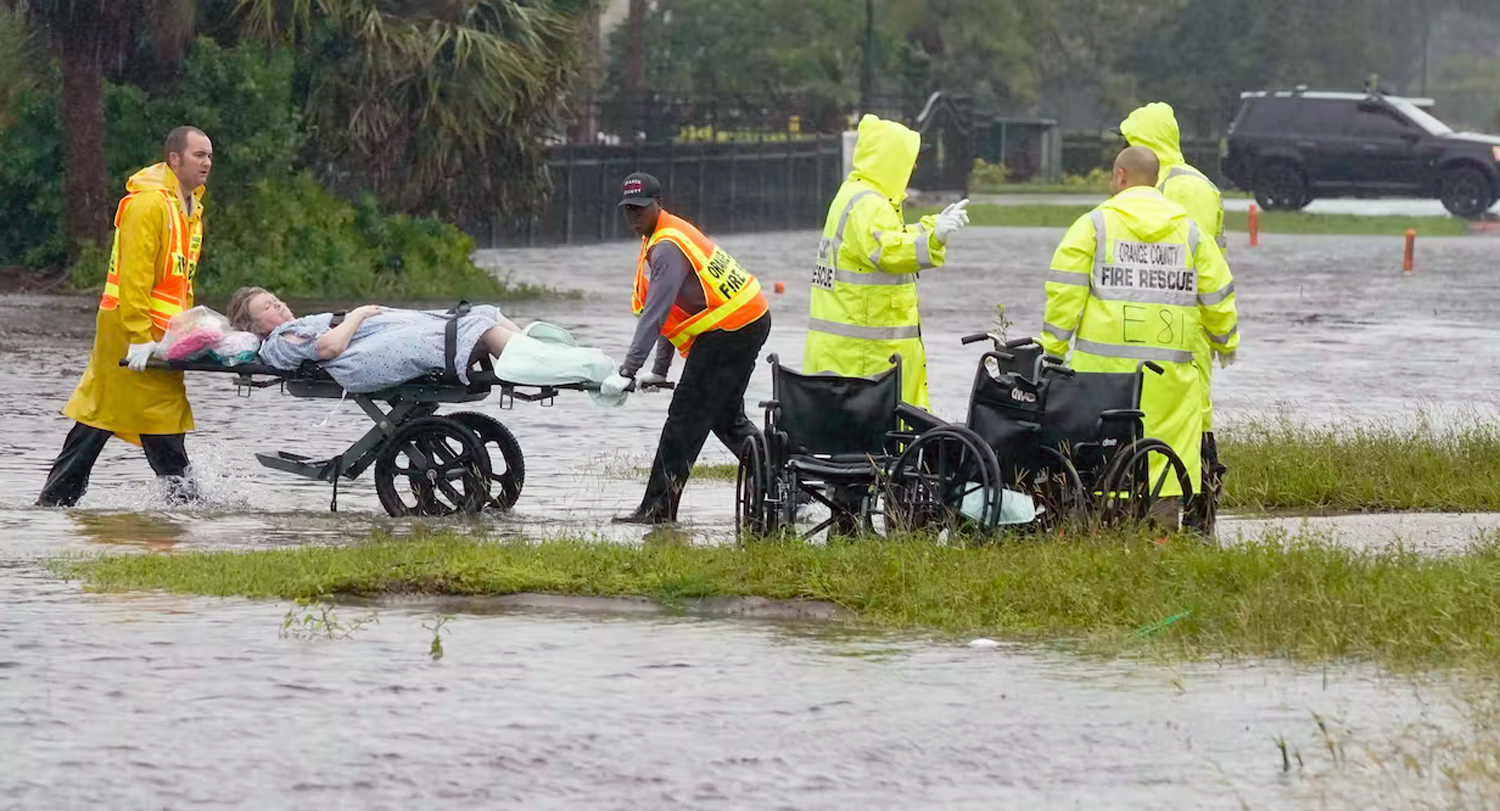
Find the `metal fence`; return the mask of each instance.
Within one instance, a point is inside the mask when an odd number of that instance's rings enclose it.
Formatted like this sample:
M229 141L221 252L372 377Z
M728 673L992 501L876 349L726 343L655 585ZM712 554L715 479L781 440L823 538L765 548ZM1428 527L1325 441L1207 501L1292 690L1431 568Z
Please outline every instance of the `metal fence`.
M1123 138L1111 134L1077 133L1067 133L1062 136L1061 157L1062 169L1067 174L1083 176L1095 169L1111 170L1115 156L1127 145ZM1181 148L1187 162L1202 172L1222 188L1228 188L1221 174L1219 157L1221 152L1219 139L1186 136L1181 139Z
M622 178L635 171L651 172L663 185L664 205L710 234L821 227L830 201L842 179L841 138L833 135L816 134L788 139L697 143L645 143L626 146L592 145L560 145L549 150L548 167L554 191L538 214L493 222L487 234L477 234L478 242L493 247L544 244L593 242L632 237L617 209Z
M570 129L571 142L549 147L547 165L553 191L534 214L499 219L472 231L478 244L493 247L594 242L631 237L616 207L621 180L633 171L649 172L662 181L666 206L711 234L821 227L829 204L845 174L843 134L853 123L845 108L795 99L758 102L741 99L720 99L700 102L650 97L628 101L606 100L583 107L587 125ZM970 100L936 93L926 99L882 99L872 105L876 114L904 121L922 133L923 148L912 183L923 190L966 190L979 134Z

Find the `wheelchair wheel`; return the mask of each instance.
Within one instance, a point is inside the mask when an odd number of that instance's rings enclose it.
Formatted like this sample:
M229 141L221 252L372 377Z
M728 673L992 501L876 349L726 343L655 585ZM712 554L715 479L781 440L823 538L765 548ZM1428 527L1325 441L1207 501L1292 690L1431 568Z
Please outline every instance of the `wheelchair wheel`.
M737 536L761 537L776 532L779 527L780 500L773 491L778 479L771 467L770 455L764 436L754 435L747 439L742 452L737 477L737 492L735 517Z
M1168 444L1158 439L1148 438L1137 441L1119 451L1101 479L1100 489L1102 501L1100 516L1103 523L1110 524L1126 521L1145 521L1164 498L1185 504L1192 493L1191 480L1184 463ZM1161 496L1168 479L1174 475L1183 496ZM1150 468L1156 459L1161 459L1165 467L1153 482Z
M998 522L1001 493L999 465L992 448L966 427L951 425L925 432L912 441L890 468L886 512L893 529L913 531L957 532L970 531L989 532Z
M1042 530L1051 529L1069 522L1081 521L1087 517L1089 498L1077 469L1065 454L1055 448L1043 446L1039 449L1044 461L1044 467L1035 473L1028 489L1042 511L1037 522Z
M380 447L374 466L376 490L382 504L391 516L421 515L439 516L457 513L478 513L489 499L490 459L477 434L462 423L452 419L428 416L410 420L400 426Z
M503 423L485 414L476 412L458 412L443 415L462 424L477 435L490 460L489 495L485 508L502 512L508 511L518 499L524 483L525 469L523 454L517 440Z

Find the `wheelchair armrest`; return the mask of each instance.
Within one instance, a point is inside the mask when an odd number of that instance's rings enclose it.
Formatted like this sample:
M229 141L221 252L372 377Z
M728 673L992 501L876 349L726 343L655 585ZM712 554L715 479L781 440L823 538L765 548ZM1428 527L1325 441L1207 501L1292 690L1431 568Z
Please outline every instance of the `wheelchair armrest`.
M1138 409L1113 409L1104 411L1100 415L1100 420L1104 422L1132 420L1132 421L1143 420L1145 415L1143 411Z
M897 405L897 414L903 422L920 432L922 432L948 424L946 421L924 410L910 404L902 402Z
M780 413L781 404L778 400L773 399L769 400L760 401L759 405L763 410L763 425L765 430L769 431L775 426L775 418Z

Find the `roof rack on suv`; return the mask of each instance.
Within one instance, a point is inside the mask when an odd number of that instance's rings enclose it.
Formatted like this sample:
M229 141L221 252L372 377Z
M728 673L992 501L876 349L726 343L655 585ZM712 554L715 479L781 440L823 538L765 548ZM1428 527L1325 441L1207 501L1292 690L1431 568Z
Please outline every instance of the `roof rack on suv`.
M1351 101L1360 101L1376 96L1384 98L1403 100L1420 108L1431 108L1436 104L1433 98L1400 96L1379 91L1365 92L1309 90L1306 85L1298 85L1292 89L1284 89L1240 92L1240 99L1265 98L1298 98Z

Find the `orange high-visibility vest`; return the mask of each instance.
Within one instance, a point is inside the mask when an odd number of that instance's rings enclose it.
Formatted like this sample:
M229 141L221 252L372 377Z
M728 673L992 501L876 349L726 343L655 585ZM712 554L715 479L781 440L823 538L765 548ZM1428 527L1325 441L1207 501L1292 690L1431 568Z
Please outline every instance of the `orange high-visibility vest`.
M715 329L734 331L754 321L768 311L768 304L761 291L758 280L690 223L663 210L652 235L643 239L633 291L632 308L637 317L644 310L649 284L648 256L650 249L663 240L669 241L680 249L693 267L704 292L706 308L698 313L688 313L674 304L662 327L662 333L685 357L697 335Z
M162 258L158 281L150 292L150 317L154 326L165 331L171 318L185 309L192 302L192 287L202 243L202 219L189 220L178 201L163 189L130 193L119 202L114 220L115 230L105 287L100 306L101 310L115 310L119 303L118 261L119 257L119 229L125 208L136 195L160 193L168 203L169 221L167 250L160 252Z

